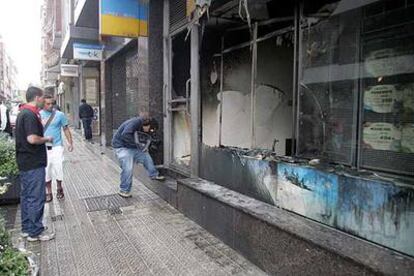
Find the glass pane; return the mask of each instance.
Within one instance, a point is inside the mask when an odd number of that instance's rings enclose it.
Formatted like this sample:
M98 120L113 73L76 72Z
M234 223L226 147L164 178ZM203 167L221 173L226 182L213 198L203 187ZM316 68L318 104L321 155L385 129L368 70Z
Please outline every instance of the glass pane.
M270 150L274 148L275 152L280 155L285 155L290 152L293 121L292 117L293 79L293 55L292 32L287 34L258 43L257 68L257 78L255 112L255 127L256 147Z
M302 63L299 84L299 105L298 140L297 147L299 155L310 158L320 158L339 163L351 164L353 160L353 150L355 144L357 101L359 82L359 65L358 61L359 53L359 27L360 9L350 9L337 14L333 13L328 19L309 17L305 15L304 22L307 22L307 26L301 30L302 40L301 63Z
M414 6L407 6L403 3L399 5L390 5L385 1L377 2L375 11L369 6L363 9L361 40L361 57L364 77L362 81L363 105L361 165L368 168L379 168L387 171L404 173L414 175L414 31Z
M251 97L250 93L251 81L251 55L250 48L248 47L225 54L224 59L224 72L223 101L221 104L223 104L222 143L225 146L232 146L244 148L249 148L251 144L251 133L250 129L251 115ZM218 95L219 100L222 98L220 92Z

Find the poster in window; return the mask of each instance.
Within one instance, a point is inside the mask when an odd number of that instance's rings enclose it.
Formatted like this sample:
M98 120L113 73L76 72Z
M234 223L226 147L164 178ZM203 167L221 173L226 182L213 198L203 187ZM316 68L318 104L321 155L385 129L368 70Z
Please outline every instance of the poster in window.
M365 59L365 68L367 77L379 77L390 76L398 74L412 73L413 71L414 55L405 49L386 48L379 50L373 51L368 54Z
M378 122L376 123L365 123L363 130L363 141L366 146L372 149L379 150L400 151L401 139L401 129L389 123Z
M407 124L402 128L401 147L402 152L409 153L414 153L414 124Z
M397 91L394 85L376 85L378 86L373 86L366 90L364 94L364 109L378 113L389 113L393 111L394 105L397 99Z
M86 97L86 101L90 104L97 104L97 80L94 78L87 78L85 82Z

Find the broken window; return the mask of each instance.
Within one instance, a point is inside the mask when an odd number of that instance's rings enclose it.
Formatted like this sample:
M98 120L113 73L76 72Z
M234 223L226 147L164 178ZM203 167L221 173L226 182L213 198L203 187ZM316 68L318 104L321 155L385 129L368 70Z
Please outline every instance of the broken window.
M290 152L292 136L293 120L292 100L293 96L293 55L292 32L290 32L258 43L257 52L257 75L256 88L255 119L254 123L255 131L255 144L257 148L272 150L280 155L285 155Z
M172 160L175 165L187 167L190 165L191 157L191 133L190 96L190 39L185 39L186 32L182 32L172 38L172 79L171 100L169 106L172 116Z
M360 1L344 1L332 2L318 6L305 3L301 32L301 41L298 107L298 134L297 149L299 155L310 158L322 158L328 161L362 167L414 175L413 125L414 121L414 69L414 37L413 33L414 5L406 1L370 1L369 6Z
M211 146L223 146L272 150L281 155L291 154L293 126L293 66L294 62L293 39L293 5L287 5L284 10L276 9L280 13L275 13L275 1L266 1L258 3L252 1L248 3L249 19L243 10L240 15L239 4L229 3L212 10L212 16L218 16L223 20L212 26L213 31L207 32L203 43L208 44L206 51L215 51L216 55L212 59L205 56L203 66L208 68L202 71L203 142ZM241 15L244 17L239 24L234 23L230 24L226 19L238 17ZM220 43L214 43L210 41L219 41L223 39L223 49L220 49ZM216 32L221 32L222 36L217 38ZM253 40L255 32L257 40ZM256 21L258 27L253 27Z

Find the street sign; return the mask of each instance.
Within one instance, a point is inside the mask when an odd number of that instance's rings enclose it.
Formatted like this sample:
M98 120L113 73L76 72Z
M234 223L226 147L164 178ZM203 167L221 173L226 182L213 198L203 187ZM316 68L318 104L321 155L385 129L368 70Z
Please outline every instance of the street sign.
M66 64L61 64L61 70L60 75L66 77L78 77L79 75L79 67L78 65Z
M84 60L101 61L103 58L103 47L102 45L88 44L74 43L73 46L74 55L74 59L80 60Z

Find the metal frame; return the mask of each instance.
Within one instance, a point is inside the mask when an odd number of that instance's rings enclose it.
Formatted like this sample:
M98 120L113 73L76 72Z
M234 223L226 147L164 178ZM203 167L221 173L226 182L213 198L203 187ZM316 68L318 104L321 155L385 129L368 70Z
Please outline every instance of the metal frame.
M200 90L200 74L199 61L200 39L199 28L200 28L198 24L193 24L191 31L191 103L190 101L191 108L191 177L199 177L199 168L200 144L201 140L200 138L201 128L200 119L201 109L200 111L201 104L200 97L201 99Z
M224 88L224 57L223 52L225 44L225 40L224 36L222 36L221 41L221 46L220 65L220 105L219 124L219 140L218 145L221 146L222 146L222 132L223 114L223 106L224 94L223 96Z
M252 49L252 58L251 81L251 97L250 101L251 105L250 127L251 135L251 147L252 149L256 147L255 125L256 113L256 95L257 73L257 43L258 25L257 21L254 25L253 30Z
M171 60L170 54L171 52L171 38L169 35L169 0L164 0L163 14L164 19L163 24L163 68L164 66L163 75L163 98L164 130L164 165L169 167L171 163L172 147L171 149L172 132L171 119L171 115L168 109L168 102L171 98L171 80L170 73L172 68L170 60Z
M251 84L250 91L251 99L250 128L250 146L253 150L256 146L255 127L256 111L256 97L257 75L257 55L258 43L265 41L279 35L289 32L294 31L295 28L287 27L273 31L258 38L258 28L260 25L257 21L253 26L253 31L252 29L253 36L252 40L224 49L224 42L225 36L222 36L221 48L221 52L213 55L213 57L220 57L220 94L220 100L221 102L219 120L219 146L223 145L222 144L222 137L223 109L223 100L224 70L224 55L233 51L249 47L251 47L252 54L251 75ZM288 18L282 18L282 21L286 20ZM239 30L243 30L246 28L242 28ZM293 117L293 121L295 121L295 117ZM295 53L294 55L294 61L295 59ZM292 92L295 94L295 91Z
M296 144L297 139L296 136L297 132L296 128L298 122L296 117L297 115L296 113L298 109L297 104L297 100L299 93L298 78L299 70L299 66L298 61L299 55L300 33L299 35L301 7L298 2L299 1L295 1L294 22L294 54L293 77L293 82L292 109L293 117L292 115L293 122L292 133L292 137L291 154L295 156Z

